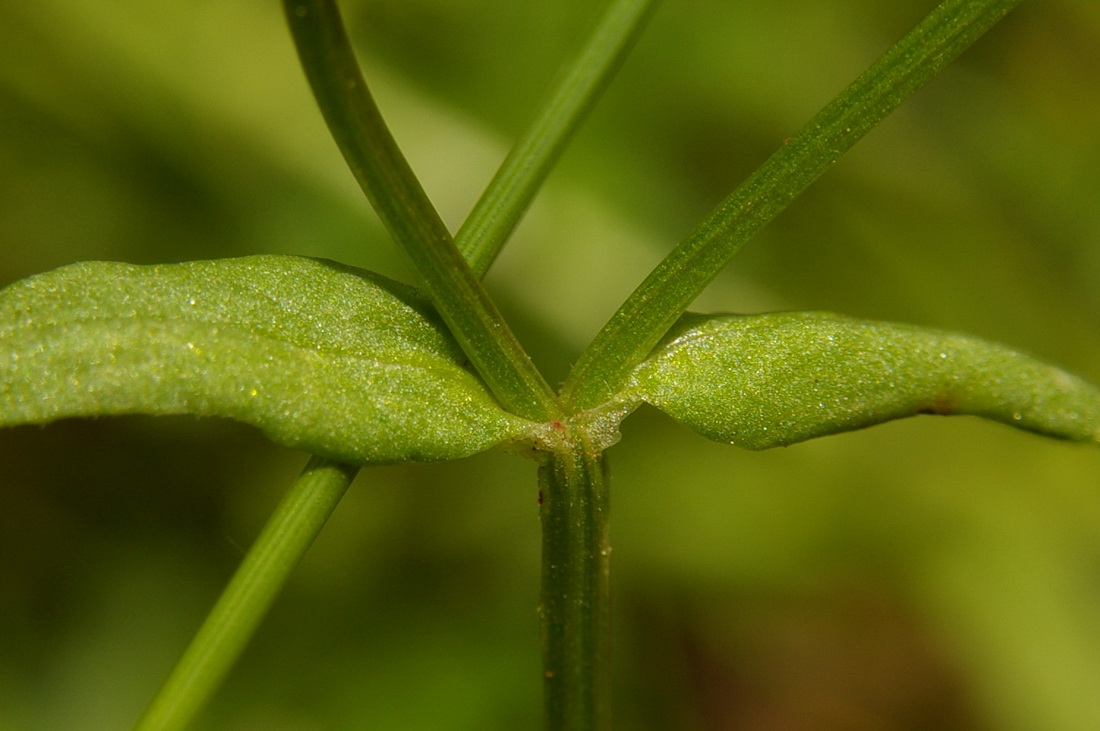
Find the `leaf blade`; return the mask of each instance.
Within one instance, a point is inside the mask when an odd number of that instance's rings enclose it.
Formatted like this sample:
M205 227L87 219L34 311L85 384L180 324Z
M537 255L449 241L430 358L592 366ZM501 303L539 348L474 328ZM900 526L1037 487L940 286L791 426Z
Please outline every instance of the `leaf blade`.
M827 313L776 313L751 316L686 316L634 375L633 393L711 439L754 449L767 449L919 414L966 414L979 416L1049 436L1100 443L1100 389L1087 381L1012 349L967 336L908 325L857 320Z
M0 424L41 423L68 417L136 413L227 417L257 426L274 441L337 459L365 463L462 457L517 437L528 423L501 410L478 379L464 368L462 353L425 299L412 289L373 274L328 262L294 257L264 256L148 267L104 262L75 264L15 284L0 292Z

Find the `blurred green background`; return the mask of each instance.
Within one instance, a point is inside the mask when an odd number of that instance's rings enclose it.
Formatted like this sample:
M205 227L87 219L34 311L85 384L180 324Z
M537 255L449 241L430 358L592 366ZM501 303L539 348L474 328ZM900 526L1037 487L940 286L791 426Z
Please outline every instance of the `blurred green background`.
M1054 442L975 420L922 417L772 452L750 453L707 442L646 409L625 422L623 443L612 449L616 728L693 730L1100 729L1100 450ZM145 263L275 252L328 257L410 280L348 175L310 100L275 0L42 0L0 3L0 285L76 260L114 259ZM854 150L751 244L695 307L701 310L821 309L967 331L1009 343L1100 381L1100 5L1090 0L1050 0L1025 4ZM0 730L127 729L157 687L305 458L230 422L127 417L0 431ZM454 463L364 470L199 727L211 729L538 729L540 680L536 615L539 540L533 465L495 452ZM678 0L667 2L487 281L550 379L561 381L571 360L652 265L742 178L934 4L928 0ZM381 105L446 220L455 227L602 4L578 0L350 0L343 5Z

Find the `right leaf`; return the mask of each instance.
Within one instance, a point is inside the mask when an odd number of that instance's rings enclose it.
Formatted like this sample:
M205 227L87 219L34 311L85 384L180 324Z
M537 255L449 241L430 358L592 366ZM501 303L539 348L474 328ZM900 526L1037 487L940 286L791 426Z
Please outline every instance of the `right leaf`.
M1053 437L1100 443L1100 388L1063 370L1002 346L967 336L908 325L859 320L828 313L777 313L760 315L685 315L635 373L630 396L650 403L708 438L751 449L766 449L918 414L973 414Z

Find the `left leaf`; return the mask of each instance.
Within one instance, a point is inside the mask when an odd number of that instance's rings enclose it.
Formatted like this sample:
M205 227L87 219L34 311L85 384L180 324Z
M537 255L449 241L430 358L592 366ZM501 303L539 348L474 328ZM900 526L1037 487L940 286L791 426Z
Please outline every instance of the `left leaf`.
M79 263L23 280L0 291L0 426L48 422L65 417L130 414L218 416L256 425L275 442L341 460L360 463L450 459L469 455L524 436L533 424L501 409L478 378L465 368L463 355L426 299L415 290L372 273L321 260L284 256L262 256L153 266L100 262Z

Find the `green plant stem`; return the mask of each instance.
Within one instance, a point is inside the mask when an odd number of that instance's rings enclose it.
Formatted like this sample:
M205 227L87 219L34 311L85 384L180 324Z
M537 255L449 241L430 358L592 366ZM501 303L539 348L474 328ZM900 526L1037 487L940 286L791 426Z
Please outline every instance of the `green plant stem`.
M609 321L578 360L563 389L563 399L574 409L590 408L605 401L620 389L631 372L747 240L774 218L872 128L945 67L1022 0L946 0L784 144L660 263Z
M614 0L585 45L564 70L532 125L513 147L490 183L455 236L456 243L479 278L484 275L517 225L567 144L619 68L641 33L659 0Z
M357 472L356 468L314 456L269 520L195 637L135 727L139 731L168 731L185 728L221 683L272 604L277 594L336 506Z
M554 452L539 469L542 533L542 596L540 609L544 678L544 720L546 731L596 731L609 727L609 602L608 475L604 458L596 456L582 433L571 443Z
M563 413L556 396L528 357L464 259L401 152L384 121L363 78L334 0L284 0L285 11L304 71L329 128L354 175L389 233L410 259L439 312L469 358L503 406L526 418L542 422Z

